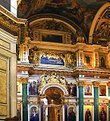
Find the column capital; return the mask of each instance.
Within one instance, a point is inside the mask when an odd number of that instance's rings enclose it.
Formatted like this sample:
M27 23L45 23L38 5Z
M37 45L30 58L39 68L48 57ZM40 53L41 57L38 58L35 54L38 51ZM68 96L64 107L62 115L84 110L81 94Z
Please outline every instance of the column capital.
M17 81L23 83L27 83L28 82L28 78L17 78Z
M77 82L78 86L84 86L84 81L79 81Z
M107 83L108 88L110 88L110 82Z
M100 83L96 81L95 81L93 82L92 82L94 87L99 87L99 85Z

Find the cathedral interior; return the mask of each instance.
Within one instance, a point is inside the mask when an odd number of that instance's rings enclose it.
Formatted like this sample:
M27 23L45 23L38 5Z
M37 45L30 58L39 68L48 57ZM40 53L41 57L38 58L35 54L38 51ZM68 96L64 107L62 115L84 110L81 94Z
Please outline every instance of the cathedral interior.
M110 0L17 0L17 16L13 15L10 10L10 0L1 0L0 5L0 76L0 121L70 121L110 121L110 24Z

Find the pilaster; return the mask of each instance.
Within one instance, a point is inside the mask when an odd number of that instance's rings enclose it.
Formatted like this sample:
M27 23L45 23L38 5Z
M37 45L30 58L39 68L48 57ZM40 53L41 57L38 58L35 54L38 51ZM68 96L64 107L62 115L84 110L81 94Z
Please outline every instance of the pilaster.
M19 56L21 62L23 62L28 63L29 62L28 58L29 54L29 49L28 44L30 40L30 38L29 37L25 37L25 42L24 43L20 45L20 49Z
M94 50L93 63L93 67L95 67L95 68L99 67L99 53L97 49L94 49Z

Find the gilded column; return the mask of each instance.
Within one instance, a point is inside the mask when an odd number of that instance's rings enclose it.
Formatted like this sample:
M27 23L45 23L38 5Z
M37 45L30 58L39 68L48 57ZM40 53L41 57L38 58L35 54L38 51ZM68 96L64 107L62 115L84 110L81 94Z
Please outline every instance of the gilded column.
M83 50L79 50L76 55L77 55L77 66L79 67L83 67L84 65L84 55Z
M23 81L22 84L22 107L23 113L22 111L23 115L23 121L28 121L28 102L27 89L27 80L28 79L24 78L21 80Z
M93 62L93 67L98 68L99 66L99 53L97 47L98 49L97 45L94 45L94 51L93 60L92 64Z
M78 82L79 94L79 121L84 121L84 112L83 99L83 90L84 82L80 81Z
M108 121L110 121L110 100L107 102L109 102L108 105ZM110 98L110 82L107 83L108 87L108 95Z
M99 105L98 107L99 101L99 96L98 92L99 94L98 90L99 82L95 82L97 81L93 82L94 90L94 121L99 121L98 114L99 116Z

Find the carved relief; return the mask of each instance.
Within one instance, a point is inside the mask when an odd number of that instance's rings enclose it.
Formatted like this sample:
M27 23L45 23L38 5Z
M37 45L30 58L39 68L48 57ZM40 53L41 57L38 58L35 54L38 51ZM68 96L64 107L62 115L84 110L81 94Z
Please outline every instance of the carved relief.
M29 49L29 55L28 60L29 58L29 63L36 64L40 63L39 62L39 52L37 47L35 45L33 48Z
M40 78L40 84L39 89L40 89L45 85L49 83L56 83L60 84L64 86L66 86L66 82L67 84L65 77L62 76L55 73L51 73L50 75L46 74L42 75Z
M68 66L71 67L72 67L76 65L76 57L75 53L69 53L65 54L65 59L67 68Z

